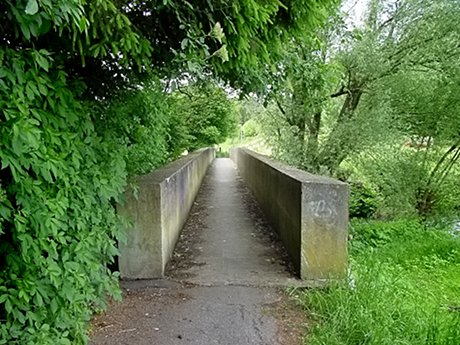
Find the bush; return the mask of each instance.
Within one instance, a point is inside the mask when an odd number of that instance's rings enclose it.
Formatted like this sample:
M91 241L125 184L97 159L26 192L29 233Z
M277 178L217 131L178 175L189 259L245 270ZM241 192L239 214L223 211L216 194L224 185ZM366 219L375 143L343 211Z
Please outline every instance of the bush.
M95 126L98 133L114 146L113 149L121 154L126 162L127 172L130 177L147 173L163 165L168 161L175 158L187 148L186 131L187 129L178 122L172 111L167 95L162 92L160 83L153 80L144 85L142 89L128 90L120 93L106 105L93 110L95 121Z
M353 167L354 172L352 178L365 182L365 186L369 186L377 192L375 216L383 218L412 217L420 215L425 217L438 216L444 217L449 216L459 207L460 189L458 182L460 171L454 162L450 172L444 176L433 175L436 166L439 162L446 148L428 148L421 150L415 150L402 145L400 140L395 138L394 142L374 147L356 156L350 158L346 165ZM445 167L437 170L445 171ZM351 201L353 202L353 193Z
M181 126L185 127L187 135L187 148L189 151L208 146L210 146L224 142L227 137L234 133L236 125L236 110L234 102L228 98L228 96L224 90L211 82L201 82L175 93L171 95L170 102L174 116L180 121Z
M369 187L361 183L351 182L350 184L350 189L349 214L351 218L368 218L372 217L375 213L377 209L377 193L375 192Z
M259 126L254 119L250 119L244 123L242 128L244 135L245 138L254 137L255 137L259 134L260 128L259 130Z
M0 344L45 345L86 343L88 322L93 311L104 306L107 295L119 296L117 276L107 269L117 251L114 238L119 236L119 220L112 205L123 191L126 181L125 163L119 153L112 150L112 145L98 136L86 109L74 98L64 73L58 71L53 74L44 74L27 54L20 55L10 51L3 62L6 69L24 75L24 80L0 84L0 95L7 111L1 112L0 143L0 158L2 162L0 204L1 225L0 230ZM24 99L27 87L47 94L46 101L35 93L29 95L27 107L18 107L18 100Z
M78 76L83 61L102 64L112 75L115 71L101 60L112 52L119 57L116 62L117 68L134 69L134 65L128 66L127 60L135 59L141 63L150 49L149 44L135 33L128 19L109 1L88 2L82 1L28 1L2 2L0 6L3 21L0 51L0 279L0 344L17 345L56 345L85 344L88 340L88 322L93 312L104 307L107 296L120 297L117 276L107 269L117 252L114 238L120 238L120 222L113 206L126 185L127 176L123 152L116 150L115 137L96 132L90 109L82 100L85 86ZM97 18L111 18L111 21L102 21ZM103 38L110 32L111 40Z

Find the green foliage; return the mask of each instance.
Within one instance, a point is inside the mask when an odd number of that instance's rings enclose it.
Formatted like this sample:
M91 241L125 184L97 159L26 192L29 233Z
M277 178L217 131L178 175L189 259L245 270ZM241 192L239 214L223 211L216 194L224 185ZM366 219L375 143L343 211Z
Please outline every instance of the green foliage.
M367 186L361 183L350 183L349 217L354 218L371 218L376 211L377 207L377 193Z
M362 258L366 260L371 256L381 262L393 263L401 266L409 270L417 267L421 265L424 268L430 268L430 260L433 259L434 263L439 263L443 262L457 265L460 261L460 239L457 237L453 237L449 230L450 224L425 223L415 217L411 219L399 219L391 221L356 221L352 223L351 232L354 239L350 242L352 254L358 259Z
M250 119L244 123L242 127L242 132L243 130L244 137L256 137L259 133L260 129L258 124L254 119Z
M404 141L404 134L399 134L399 138L389 139L387 144L383 144L368 148L358 155L352 155L349 160L344 163L353 168L350 179L361 179L378 193L376 215L382 217L412 216L418 213L425 216L429 215L448 216L454 213L459 204L458 199L460 192L458 184L459 170L455 165L449 170L444 170L444 175L432 174L435 168L444 156L448 148L440 144L438 148L434 145L428 147L417 141L413 143L409 140Z
M379 207L376 214L380 216L411 215L415 213L426 216L440 212L449 213L457 206L458 188L455 184L460 156L460 134L458 91L460 71L456 62L460 56L457 19L460 9L458 1L443 0L435 2L424 0L394 2L382 0L369 1L368 13L364 25L357 27L346 26L344 14L334 16L313 35L307 34L285 45L283 61L272 75L266 110L260 118L261 131L276 158L310 172L340 177L344 167L352 171L350 180L364 181L378 196L371 208ZM352 194L351 215L366 204L361 196ZM369 209L362 216L374 213Z
M206 69L248 86L258 69L264 69L286 39L291 28L298 32L324 17L328 1L223 1L219 3L178 1L149 2L98 0L19 0L1 2L0 91L0 344L86 344L88 339L87 326L92 312L104 307L107 296L119 297L117 276L106 269L117 253L115 241L123 239L114 206L125 187L129 176L148 171L182 152L184 147L194 148L223 140L234 126L233 108L224 91L209 87L191 91L195 98L189 100L165 97L155 85L149 85L151 66L160 76L181 75L187 69L192 73Z
M155 42L155 50L153 54L154 65L167 70L182 70L184 65L190 70L198 71L203 64L222 77L236 85L244 86L248 89L263 88L259 75L282 51L282 45L294 35L301 35L322 21L327 16L329 8L338 1L332 0L301 0L287 1L281 0L271 1L247 0L220 0L216 2L192 1L164 1L160 4L153 2L135 2L124 0L119 3L126 8L127 14L132 21L151 42ZM172 67L169 61L174 61Z
M119 238L119 220L113 205L125 188L127 177L125 163L111 143L96 132L87 107L77 99L85 88L83 84L69 77L65 65L77 56L81 63L87 59L101 59L116 48L120 54L119 64L144 59L150 50L149 45L135 33L126 17L120 13L110 1L63 1L27 0L0 4L2 16L0 55L0 159L1 163L0 178L0 344L83 344L87 342L88 322L93 311L104 306L107 296L119 297L117 275L106 269L117 253L115 238ZM111 17L112 21L100 21L100 16Z
M179 89L173 96L172 105L175 118L179 121L178 127L186 128L187 148L193 150L203 147L209 146L223 142L231 134L236 130L236 110L234 102L229 99L225 91L219 87L210 83L201 83L183 89Z
M344 22L343 15L334 16L313 36L307 35L286 46L283 63L279 64L277 72L272 74L270 98L278 108L278 112L269 112L275 118L277 125L267 136L273 143L275 155L281 146L279 158L297 161L296 165L313 172L324 172L335 175L340 165L349 155L360 151L370 143L375 143L379 127L372 124L379 121L379 112L375 106L369 113L369 106L379 100L390 98L389 104L402 103L406 106L405 111L395 114L394 118L406 118L406 124L419 127L418 133L422 133L421 122L425 122L424 127L431 126L431 136L441 137L440 128L451 128L451 136L456 137L458 125L454 120L456 100L449 98L456 93L456 82L450 82L457 69L452 67L460 54L457 43L458 27L455 19L460 10L456 1L403 1L395 4L390 1L370 1L371 8L364 26L350 29ZM398 89L392 95L393 85ZM413 90L417 95L407 95ZM413 80L405 84L406 78ZM414 108L414 101L420 101Z
M425 215L435 212L440 208L447 188L458 196L458 190L450 182L458 173L457 163L460 158L460 123L457 114L460 109L460 104L453 94L457 93L460 77L458 69L445 66L436 66L438 67L399 75L397 82L393 80L387 89L391 100L391 109L394 126L406 136L405 149L400 150L413 161L414 169L423 173L417 182L416 201L416 207L418 212Z
M239 123L242 125L251 119L257 122L261 119L260 118L265 111L265 107L261 104L259 99L253 95L247 95L242 99L238 100L237 104L239 115Z
M162 90L159 82L153 80L138 89L122 91L117 97L112 98L109 104L105 105L100 104L92 111L97 132L113 145L113 150L124 156L129 177L147 173L164 164L171 159L175 158L186 149L184 129L180 129L176 124L177 119L172 111L168 97Z
M330 344L334 345L363 344L377 345L394 344L436 344L451 345L458 344L460 340L460 315L457 310L460 303L458 291L460 287L460 241L441 229L428 228L416 221L406 221L401 220L394 222L353 222L352 258L351 265L353 279L350 284L339 283L330 287L323 291L309 291L299 296L302 304L314 318L314 324L307 338L308 344Z
M286 163L287 164L301 168L303 166L304 158L303 143L297 140L297 134L300 132L296 126L289 126L279 110L274 104L268 104L264 112L261 113L257 119L260 126L261 135L265 140L270 148L273 156L277 159Z
M351 246L353 251L366 250L373 247L374 248L383 246L398 240L403 241L408 241L416 234L420 235L422 232L425 236L433 234L425 231L421 231L421 227L420 222L416 219L399 219L390 222L386 221L380 221L354 220L350 225L350 233L352 237ZM415 247L417 244L413 243Z
M12 25L7 25L0 30L7 32L9 39L20 33L28 39L34 40L34 35L39 36L46 33L49 40L39 40L42 45L52 44L57 50L76 51L74 55L64 55L67 70L72 70L73 76L84 81L87 87L85 97L107 98L138 81L149 80L149 71L152 67L155 74L167 79L193 74L205 77L212 73L250 90L265 87L259 77L259 71L266 69L267 65L275 62L283 43L290 39L291 34L301 34L323 20L327 15L327 10L336 0L255 1L251 0L188 1L176 0L155 1L107 0L85 1L81 0L52 2L48 0L21 0L13 14L18 21ZM124 62L135 62L138 66L129 66ZM1 12L9 6L0 4ZM37 7L39 12L31 15Z
M43 54L32 50L20 52L5 49L2 70L6 72L0 85L2 107L0 135L2 139L0 146L2 198L2 230L0 236L0 344L82 344L87 340L86 333L87 323L93 309L104 306L106 294L118 296L116 275L109 272L106 266L117 252L113 238L118 237L118 219L111 204L123 190L126 178L124 163L96 134L86 109L75 100L63 71L55 70L51 73L45 73L42 66L36 62L36 54L42 54L43 59L51 59Z

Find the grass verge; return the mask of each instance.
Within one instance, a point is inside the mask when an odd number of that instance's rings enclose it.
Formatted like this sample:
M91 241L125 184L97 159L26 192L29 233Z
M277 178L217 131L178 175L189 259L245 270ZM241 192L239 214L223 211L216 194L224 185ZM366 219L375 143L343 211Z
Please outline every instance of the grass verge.
M390 222L373 222L353 221L351 233L353 238L350 242L350 258L351 275L349 281L330 286L326 290L304 291L297 297L314 321L304 341L307 345L355 345L359 344L374 345L423 345L460 345L460 238L455 238L444 229L439 229L434 226L426 227L416 220L401 220Z

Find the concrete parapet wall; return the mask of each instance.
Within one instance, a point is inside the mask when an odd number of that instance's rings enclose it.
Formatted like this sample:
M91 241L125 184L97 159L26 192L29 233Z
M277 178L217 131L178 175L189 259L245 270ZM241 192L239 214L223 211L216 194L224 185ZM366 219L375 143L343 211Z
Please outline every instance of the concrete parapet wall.
M200 186L208 168L215 157L215 149L208 148L199 150L184 157L146 175L140 176L138 182L138 198L134 196L133 190L128 190L125 194L125 203L118 205L118 212L129 219L132 225L126 230L127 244L120 243L120 249L119 266L121 278L130 279L145 279L158 278L164 276L164 270L172 255L175 246Z
M333 179L310 174L298 169L282 164L267 157L246 149L236 148L230 150L230 156L237 166L240 173L247 185L252 191L260 206L278 233L302 279L316 281L340 278L346 276L347 262L348 190L348 185L344 183Z

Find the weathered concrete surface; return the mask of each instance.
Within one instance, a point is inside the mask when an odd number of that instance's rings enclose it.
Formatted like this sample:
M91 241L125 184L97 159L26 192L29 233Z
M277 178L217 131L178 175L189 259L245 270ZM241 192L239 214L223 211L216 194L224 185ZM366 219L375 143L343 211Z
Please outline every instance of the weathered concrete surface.
M347 236L348 214L348 184L329 178L313 175L285 165L246 149L235 148L231 150L231 157L235 162L244 180L253 192L258 202L278 233L291 257L296 268L302 279L312 281L319 281L344 277L347 269Z
M126 230L127 244L120 243L119 269L122 278L133 279L144 279L162 277L166 265L170 259L181 230L207 170L215 155L214 149L207 148L190 154L162 168L140 177L138 183L138 198L136 199L132 190L128 190L125 194L127 202L118 206L119 213L132 221L132 226Z
M91 345L204 345L208 344L231 345L247 345L251 344L266 345L278 344L277 337L277 320L267 313L263 313L264 307L268 309L270 305L280 297L274 291L248 287L192 287L187 289L157 289L129 292L124 302L128 308L115 310L102 320L98 320L100 329L93 337Z
M187 273L187 281L200 285L229 285L284 286L298 283L286 268L286 261L278 257L284 253L276 253L270 241L266 236L271 236L270 230L265 229L267 225L256 205L252 196L237 173L233 162L229 159L219 159L212 165L202 188L206 195L206 202L202 213L206 213L204 225L206 228L198 246L198 254L193 258L197 265L187 268L186 272L172 272L174 277L178 279L183 273ZM198 203L202 202L197 198Z
M311 181L302 183L302 194L301 233L302 242L301 257L301 277L310 280L329 279L342 278L346 276L348 259L347 252L348 202L348 187L345 183L333 182L323 181Z
M229 159L216 159L211 166L198 194L175 251L173 260L166 272L167 280L124 281L125 297L122 303L112 305L107 314L98 317L93 323L96 329L90 345L177 345L181 344L198 345L214 344L227 345L300 345L304 326L304 312L290 304L282 289L287 286L302 283L294 277L283 255L282 248L272 236L273 232L264 221L251 195L237 176L235 167Z

